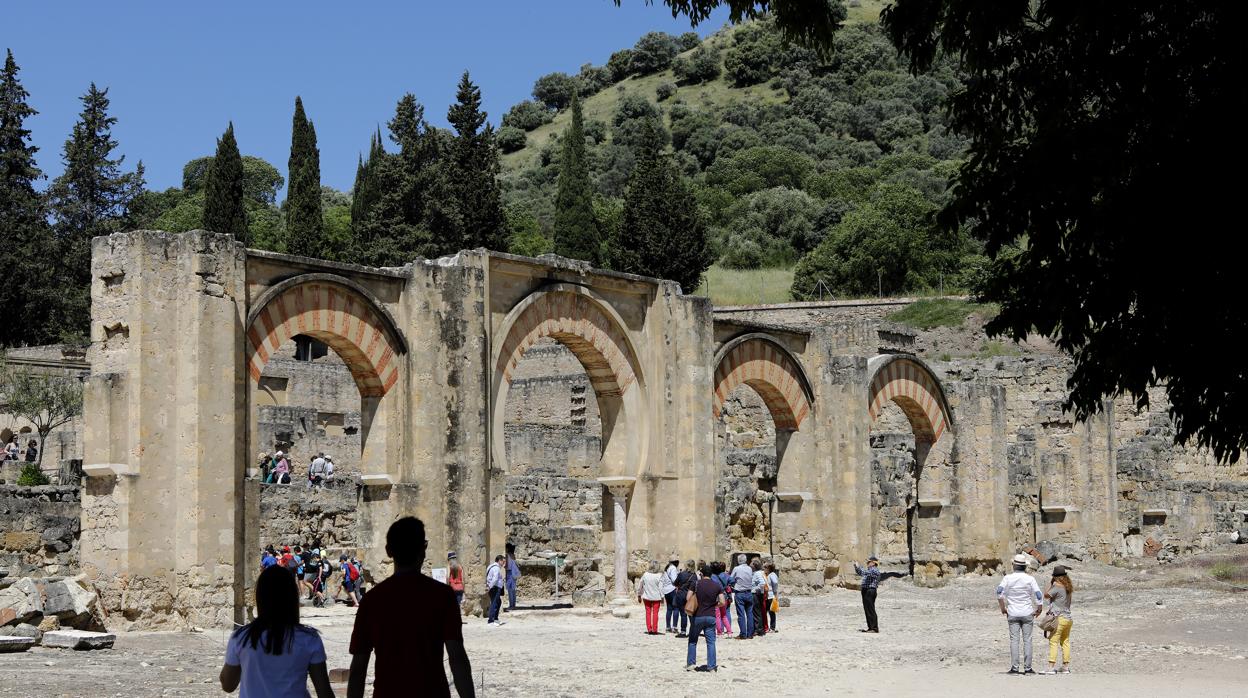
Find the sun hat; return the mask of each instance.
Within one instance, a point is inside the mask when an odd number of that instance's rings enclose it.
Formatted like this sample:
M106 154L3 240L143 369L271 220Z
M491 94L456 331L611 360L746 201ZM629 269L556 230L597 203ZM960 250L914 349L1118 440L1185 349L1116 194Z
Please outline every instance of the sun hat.
M1030 562L1030 558L1028 555L1020 553L1013 556L1012 560L1013 564L1018 565L1028 565Z
M868 563L869 562L878 562L879 560L877 556L873 555L872 555L867 558Z
M1052 573L1052 577L1067 576L1067 571L1064 566L1058 565L1053 568Z
M448 553L448 560L452 559L456 559L457 557L456 552L452 551Z

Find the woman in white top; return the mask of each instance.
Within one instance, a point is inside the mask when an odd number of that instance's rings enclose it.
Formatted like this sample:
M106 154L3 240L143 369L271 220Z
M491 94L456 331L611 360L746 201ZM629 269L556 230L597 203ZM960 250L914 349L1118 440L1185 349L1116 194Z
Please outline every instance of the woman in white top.
M666 601L666 614L665 618L666 632L671 633L676 632L676 625L678 621L680 609L676 608L676 580L679 574L679 560L670 560L662 576L661 585L661 591Z
M768 603L768 612L770 624L769 632L778 632L776 626L776 609L778 605L778 576L774 563L765 563L764 568L770 592L770 600Z
M222 687L228 694L241 686L241 698L261 696L280 696L296 698L311 698L306 686L310 676L319 698L333 698L334 694L329 682L323 643L317 631L299 622L300 594L294 574L279 565L272 565L260 574L255 587L257 616L253 622L238 629L231 636L227 645L225 661L220 677Z
M647 572L642 575L638 582L637 593L639 601L644 604L647 631L648 635L659 635L658 628L658 621L659 609L666 597L662 591L664 576L659 571L660 567L657 560L652 560L649 564Z

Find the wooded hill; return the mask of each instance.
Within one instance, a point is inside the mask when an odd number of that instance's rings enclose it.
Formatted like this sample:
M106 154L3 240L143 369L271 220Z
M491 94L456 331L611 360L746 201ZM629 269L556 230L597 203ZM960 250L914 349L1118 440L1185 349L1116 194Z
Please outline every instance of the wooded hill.
M945 128L944 99L961 84L951 64L942 63L925 75L911 76L901 65L892 46L874 24L870 7L859 10L836 36L834 49L825 59L808 50L785 44L768 20L725 29L699 42L697 35L646 34L631 48L613 54L605 66L584 65L576 76L554 73L536 80L533 99L514 106L503 118L498 140L501 149L503 189L512 229L512 250L530 255L553 250L552 227L563 137L571 118L567 107L575 90L582 100L590 175L594 183L595 209L605 240L619 220L637 135L646 121L656 125L682 173L688 178L710 232L712 256L723 266L741 269L797 266L792 296L891 294L939 287L966 287L984 263L977 246L966 234L940 233L932 219L967 144Z

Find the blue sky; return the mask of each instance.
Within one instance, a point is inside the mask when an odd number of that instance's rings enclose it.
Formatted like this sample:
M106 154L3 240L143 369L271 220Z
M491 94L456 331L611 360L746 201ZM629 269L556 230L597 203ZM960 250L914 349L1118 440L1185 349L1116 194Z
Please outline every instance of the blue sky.
M292 2L223 0L210 3L173 1L81 2L28 0L6 3L0 26L0 49L12 49L32 106L41 113L29 120L41 167L50 179L61 172L61 148L81 108L78 99L92 81L109 89L112 114L120 120L113 131L128 165L142 158L150 189L179 186L184 162L214 152L215 140L233 120L242 153L262 157L286 174L294 98L300 94L318 133L323 183L347 191L352 185L358 153L366 148L370 132L391 117L395 101L406 91L416 94L432 123L442 126L460 74L467 68L480 88L491 122L497 124L508 107L528 96L535 78L553 71L575 72L583 62L604 63L612 51L631 46L645 31L689 32L688 19L673 19L665 5L626 0L618 9L611 0L484 0L476 2ZM722 26L727 16L718 16L695 29L704 36Z

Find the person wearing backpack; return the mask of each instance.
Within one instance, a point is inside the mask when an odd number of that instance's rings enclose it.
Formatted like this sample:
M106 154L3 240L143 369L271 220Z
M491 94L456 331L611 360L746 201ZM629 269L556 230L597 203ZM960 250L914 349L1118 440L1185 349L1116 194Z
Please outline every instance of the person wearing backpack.
M339 559L340 569L342 576L339 588L334 597L336 602L342 592L347 594L347 604L350 606L355 606L357 602L356 591L356 585L359 578L359 573L358 568L351 564L346 554L341 554Z

